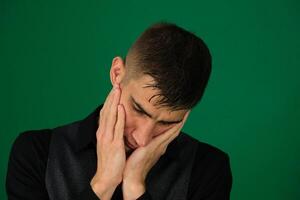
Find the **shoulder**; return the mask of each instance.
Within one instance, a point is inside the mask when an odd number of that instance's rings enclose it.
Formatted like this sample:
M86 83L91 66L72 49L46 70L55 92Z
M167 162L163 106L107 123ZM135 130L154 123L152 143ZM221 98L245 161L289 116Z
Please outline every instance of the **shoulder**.
M192 168L189 191L190 195L194 194L195 195L221 195L228 196L230 192L232 185L232 176L230 164L230 159L229 154L217 147L207 143L199 141L192 137L188 136L190 140L192 140L197 144L197 148L193 163L193 168ZM217 193L214 194L215 191L220 191Z
M26 162L26 160L35 162L38 161L42 162L47 160L48 152L51 136L51 129L41 129L39 130L29 130L22 132L18 135L13 143L11 151L11 158L15 160L12 161L21 161ZM38 160L35 159L40 159Z
M229 161L229 154L217 147L207 143L199 141L197 150L196 159L200 160L204 160L213 164L224 164Z
M38 130L28 130L20 133L16 138L13 144L13 148L23 149L24 147L28 147L28 145L33 146L37 148L42 148L48 145L49 145L50 140L51 138L51 134L52 130L50 129L42 129Z
M196 149L195 162L197 163L202 162L209 163L213 164L226 162L229 158L229 154L219 148L210 144L200 141L193 137L185 133L183 135L184 139L190 143L194 143L196 145Z
M10 154L9 159L7 171L6 182L6 187L7 193L10 198L15 196L22 197L22 199L44 199L47 195L44 182L46 166L47 166L48 150L50 141L51 133L51 129L44 129L40 130L31 130L22 132L18 135L13 143ZM31 192L24 192L29 191Z
M229 154L217 147L207 143L200 141L193 137L185 133L183 133L180 138L181 142L181 145L186 145L191 146L193 145L195 150L194 153L195 153L193 159L193 168L192 175L201 173L205 172L206 176L210 174L212 176L217 172L219 172L221 168L226 168L227 172L230 171L230 161Z

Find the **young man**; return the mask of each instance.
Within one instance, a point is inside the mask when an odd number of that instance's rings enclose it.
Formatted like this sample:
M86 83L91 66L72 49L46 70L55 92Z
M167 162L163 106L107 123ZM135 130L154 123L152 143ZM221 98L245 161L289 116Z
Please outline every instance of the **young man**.
M166 23L158 23L150 27L137 39L128 51L125 61L120 57L115 57L112 62L110 77L113 87L103 105L98 106L88 117L83 120L51 129L35 130L23 132L16 140L11 151L8 169L6 186L9 199L47 199L60 200L77 199L126 200L141 199L195 200L201 199L206 200L229 199L232 183L232 177L228 155L215 147L198 141L181 131L191 109L195 107L202 97L211 72L211 58L208 48L200 38L174 24Z

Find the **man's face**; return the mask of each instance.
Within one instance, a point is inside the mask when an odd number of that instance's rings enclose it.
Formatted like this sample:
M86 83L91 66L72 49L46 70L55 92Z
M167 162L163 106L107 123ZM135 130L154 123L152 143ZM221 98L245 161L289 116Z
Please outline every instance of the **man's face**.
M155 102L160 98L159 96L153 97L149 103L149 99L154 95L158 94L158 91L151 87L143 87L152 82L154 80L149 76L145 75L140 78L136 80L134 79L130 80L126 85L120 85L121 91L121 96L120 103L124 105L125 111L126 119L124 131L124 139L126 150L126 152L130 152L136 148L147 145L153 138L163 133L178 123L183 119L184 115L188 110L171 111L170 108L164 107L158 108L154 106Z

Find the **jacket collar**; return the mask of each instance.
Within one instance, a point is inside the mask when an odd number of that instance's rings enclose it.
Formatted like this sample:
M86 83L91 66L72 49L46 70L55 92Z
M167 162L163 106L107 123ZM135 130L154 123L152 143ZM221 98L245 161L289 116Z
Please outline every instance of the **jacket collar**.
M80 121L79 128L78 136L76 144L75 151L79 151L83 150L88 147L96 147L96 132L98 128L98 123L99 115L100 111L103 106L103 104L99 105L87 116L87 117Z

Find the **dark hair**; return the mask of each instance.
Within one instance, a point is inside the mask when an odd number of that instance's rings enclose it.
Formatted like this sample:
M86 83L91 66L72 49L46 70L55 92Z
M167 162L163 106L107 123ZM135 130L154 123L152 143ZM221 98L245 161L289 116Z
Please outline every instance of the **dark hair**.
M125 59L126 64L130 78L136 78L142 74L149 75L154 79L154 83L146 86L147 87L153 87L158 89L159 93L151 98L158 95L160 97L155 105L170 107L172 110L189 109L194 108L201 99L210 76L212 59L208 48L202 39L201 39L194 34L174 24L166 22L159 22L146 29L138 38L130 48Z

